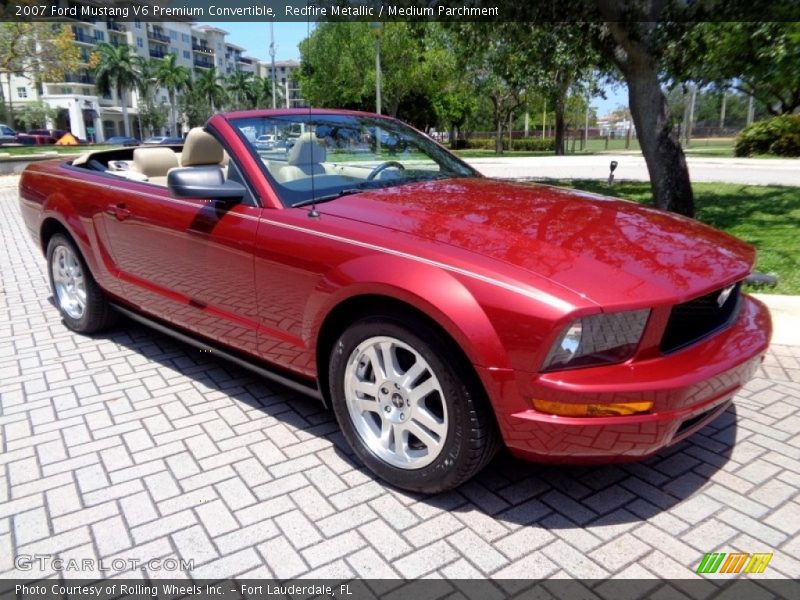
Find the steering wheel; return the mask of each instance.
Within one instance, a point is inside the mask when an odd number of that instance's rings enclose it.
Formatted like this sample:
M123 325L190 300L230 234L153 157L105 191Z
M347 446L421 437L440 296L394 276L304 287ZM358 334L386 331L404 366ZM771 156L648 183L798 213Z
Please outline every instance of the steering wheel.
M386 169L391 168L395 168L401 171L405 171L405 167L400 163L396 161L386 161L375 167L368 176L366 180L374 180L376 176Z

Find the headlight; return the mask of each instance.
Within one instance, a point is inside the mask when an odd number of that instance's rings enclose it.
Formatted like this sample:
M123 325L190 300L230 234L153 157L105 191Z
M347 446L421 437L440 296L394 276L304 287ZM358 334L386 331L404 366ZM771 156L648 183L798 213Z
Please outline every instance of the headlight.
M632 356L642 336L650 311L649 309L612 313L600 313L579 318L564 329L551 348L542 366L542 370L552 370L600 365L621 362Z

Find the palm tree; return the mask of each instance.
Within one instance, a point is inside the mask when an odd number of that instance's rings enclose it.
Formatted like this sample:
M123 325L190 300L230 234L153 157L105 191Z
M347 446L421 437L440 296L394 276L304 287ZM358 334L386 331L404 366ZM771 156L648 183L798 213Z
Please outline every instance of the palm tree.
M216 68L213 66L207 69L196 69L197 76L194 83L195 89L199 95L208 99L213 113L225 103L227 97L226 90L220 82L224 79L216 72Z
M96 87L101 93L106 94L115 91L121 100L125 136L130 136L130 126L126 96L128 91L136 85L139 78L138 67L136 56L131 47L126 44L116 46L103 42L97 45L97 50L99 54L99 61L95 69Z
M171 133L174 137L178 135L177 129L176 106L176 94L190 87L191 83L191 72L187 68L176 63L177 58L175 54L170 53L161 60L156 69L155 76L159 84L166 88L170 99Z
M234 109L239 109L246 108L247 101L249 96L248 91L253 77L252 73L237 70L229 75L226 82L228 90Z
M269 78L259 78L253 81L254 86L257 97L257 106L272 108L272 99L273 81ZM275 88L276 94L276 107L281 107L285 105L285 92L283 86L276 82Z
M139 135L144 139L142 128L142 109L150 103L156 92L156 66L152 60L148 60L137 55L135 58L139 75L136 84L137 91L139 98L138 104L140 113L139 116ZM153 134L148 126L148 135Z

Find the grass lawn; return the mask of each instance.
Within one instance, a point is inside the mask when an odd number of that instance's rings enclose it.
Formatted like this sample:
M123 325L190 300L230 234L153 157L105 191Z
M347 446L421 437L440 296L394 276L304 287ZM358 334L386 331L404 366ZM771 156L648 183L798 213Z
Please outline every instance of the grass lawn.
M482 149L466 149L462 150L451 151L461 158L494 158L498 157L494 150ZM543 156L552 156L554 155L553 151L512 151L505 150L501 156L502 157L520 157Z
M756 290L765 293L800 295L800 198L800 188L777 186L756 186L716 183L694 183L696 218L702 222L727 232L754 245L758 250L757 271L765 273L776 273L779 278L778 286ZM590 180L559 181L555 184L650 204L652 200L649 183L643 182L619 182L610 187L604 182Z
M71 146L41 145L32 145L28 146L6 146L0 147L0 157L2 157L2 153L8 153L11 157L20 156L24 156L32 154L41 154L47 152L56 152L60 154L79 154L89 151L97 151L111 149L119 146L101 145L95 145L89 146L85 145Z

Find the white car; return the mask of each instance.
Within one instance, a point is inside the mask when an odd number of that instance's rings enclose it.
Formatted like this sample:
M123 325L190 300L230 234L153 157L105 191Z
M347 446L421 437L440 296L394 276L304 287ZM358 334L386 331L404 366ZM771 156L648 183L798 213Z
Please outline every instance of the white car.
M255 141L255 145L257 149L264 149L268 150L274 148L276 141L276 136L273 134L265 134L258 137Z

